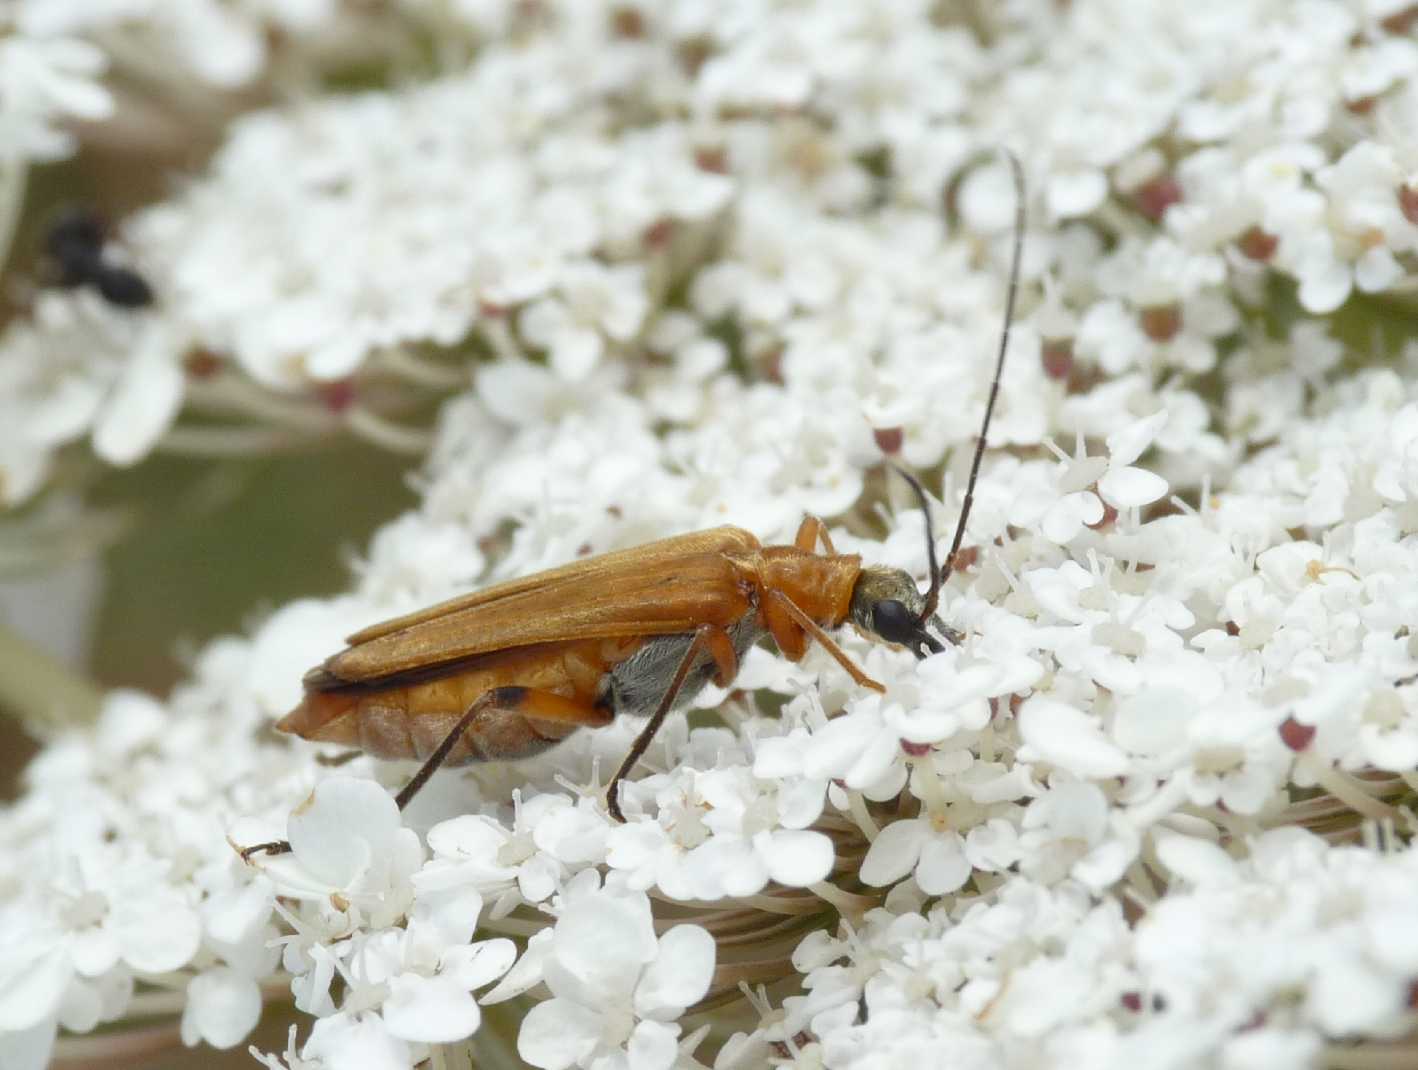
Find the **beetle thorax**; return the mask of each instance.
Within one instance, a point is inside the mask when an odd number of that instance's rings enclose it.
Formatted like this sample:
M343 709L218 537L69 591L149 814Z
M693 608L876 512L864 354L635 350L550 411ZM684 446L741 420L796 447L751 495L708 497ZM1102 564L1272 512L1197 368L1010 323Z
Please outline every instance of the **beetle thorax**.
M829 629L838 627L846 620L850 609L853 589L862 570L860 556L853 554L819 554L800 550L790 546L766 547L761 553L758 570L759 580L764 590L780 590L818 624Z

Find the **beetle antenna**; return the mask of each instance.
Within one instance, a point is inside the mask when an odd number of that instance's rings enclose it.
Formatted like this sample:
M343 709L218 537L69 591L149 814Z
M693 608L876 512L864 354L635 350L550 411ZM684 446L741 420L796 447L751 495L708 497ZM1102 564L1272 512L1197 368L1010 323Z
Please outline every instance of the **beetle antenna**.
M920 620L923 624L936 610L941 588L951 575L954 560L960 548L973 500L973 495L985 447L987 435L1000 385L1013 319L1019 280L1024 230L1026 226L1025 183L1021 164L1015 153L1005 147L1000 152L1009 164L1015 189L1016 202L1011 263L1003 323L994 375L977 441L964 499L951 547L943 568L936 573L933 545L930 554L933 578ZM915 480L911 481L925 508L924 494ZM927 517L927 536L930 540L929 516Z

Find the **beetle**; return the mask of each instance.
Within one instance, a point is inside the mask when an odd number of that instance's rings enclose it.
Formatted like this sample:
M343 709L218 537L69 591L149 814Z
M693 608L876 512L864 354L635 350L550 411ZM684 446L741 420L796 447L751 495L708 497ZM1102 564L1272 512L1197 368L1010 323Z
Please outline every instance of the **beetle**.
M305 675L303 701L275 726L305 739L346 744L385 759L423 758L423 765L395 799L402 810L438 768L478 762L522 759L544 752L581 727L605 726L622 712L650 716L606 789L607 811L623 823L618 790L671 710L711 681L727 687L749 647L770 635L785 658L800 660L810 639L824 648L859 685L881 692L886 689L859 669L828 633L848 623L885 642L905 646L919 658L945 649L930 627L951 643L960 640L936 615L939 597L963 538L1004 365L1018 284L1024 217L1023 176L1017 158L1006 152L1016 187L1015 233L1005 311L994 375L950 552L938 568L927 496L918 481L900 469L924 512L931 581L925 594L903 570L863 564L858 555L837 553L821 519L805 517L792 544L766 547L744 529L725 526L592 557L490 587L355 632L345 648ZM287 841L243 848L242 856L289 851Z

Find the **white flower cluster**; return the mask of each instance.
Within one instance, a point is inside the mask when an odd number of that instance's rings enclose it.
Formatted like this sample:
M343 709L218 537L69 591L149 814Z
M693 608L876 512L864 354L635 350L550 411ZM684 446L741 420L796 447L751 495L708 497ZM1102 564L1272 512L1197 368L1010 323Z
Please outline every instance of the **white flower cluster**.
M89 435L109 463L130 464L150 451L188 404L271 424L288 436L342 426L402 449L423 442L410 428L390 427L387 381L446 390L461 374L443 358L498 357L484 390L501 414L521 421L528 403L559 410L598 395L588 379L606 358L668 357L699 373L645 393L667 419L693 419L702 385L734 354L789 373L799 354L834 397L863 399L876 426L910 428L908 460L933 460L942 431L970 421L969 395L944 389L962 369L937 359L923 383L888 367L847 378L837 354L970 351L982 282L969 277L971 246L938 241L941 188L966 226L985 236L1009 225L1009 190L998 168L967 169L980 154L1006 143L1024 154L1048 227L1030 234L1030 273L1045 280L1048 297L1035 321L1050 375L1075 386L1103 376L1205 374L1252 313L1265 278L1292 278L1307 312L1330 313L1351 293L1400 287L1418 228L1418 160L1410 159L1418 59L1405 6L1336 1L1149 5L1099 1L1061 16L1048 4L1016 4L991 14L990 48L922 3L777 8L750 1L708 14L699 4L543 4L534 19L513 3L451 5L439 32L480 47L475 64L419 87L312 101L240 119L206 175L173 200L131 218L122 235L127 254L154 285L160 329L139 332L91 295L46 295L0 342L6 368L0 491L13 504L40 489L56 449ZM334 4L21 5L7 48L37 47L52 32L139 25L180 40L219 17L295 46L301 28L330 28L355 15ZM1023 408L1002 431L1007 441L1038 441L1046 415ZM124 385L133 381L172 400L136 415L123 407ZM405 16L423 27L437 5L408 4ZM68 109L97 115L97 87ZM77 355L56 368L34 351Z
M347 36L360 27L359 4L344 0L38 0L6 0L0 7L0 28L13 28L12 44L73 49L79 41L95 53L106 54L120 72L142 73L173 88L180 86L233 90L250 86L274 65L290 64L294 58L307 62L321 54L320 36L332 37L348 49ZM41 85L33 69L15 72L32 86ZM69 111L89 119L92 115Z
M808 993L787 999L781 1013L754 1034L739 1034L729 1042L715 1067L756 1067L772 1061L776 1051L800 1065L857 1068L946 1063L968 1069L1020 1064L1108 1068L1213 1066L1290 1067L1317 1065L1325 1036L1399 1036L1410 1030L1418 956L1418 919L1408 901L1416 860L1412 851L1390 856L1356 848L1331 848L1310 833L1294 828L1269 831L1248 841L1241 862L1213 843L1180 834L1158 837L1156 859L1175 887L1136 919L1116 900L1095 901L1076 886L1052 886L1017 877L986 896L963 896L922 913L876 909L835 937L820 931L803 942L794 957Z
M478 355L471 388L444 404L423 477L423 504L378 534L348 596L284 607L247 639L214 643L169 703L115 694L97 728L51 742L0 825L0 1053L17 1067L43 1066L64 1031L169 1012L175 1039L232 1047L250 1034L264 1002L287 998L315 1021L267 1066L400 1068L494 1042L483 1008L522 999L516 1051L536 1067L893 1066L928 1057L967 1065L1303 1066L1325 1047L1405 1036L1417 967L1411 853L1354 846L1363 829L1407 837L1418 749L1418 357L1340 378L1346 350L1324 319L1351 291L1393 288L1410 257L1403 116L1418 91L1406 12L1337 2L998 4L971 33L926 3L549 4L529 29L506 3L455 5L488 41L469 70L425 85L246 116L201 182L134 219L124 235L160 300L136 315L83 295L48 295L0 341L0 489L14 500L38 490L56 446L88 434L115 464L138 459L195 396L240 408L259 389L377 420L359 385L372 376L446 373L433 348ZM262 729L298 699L300 677L355 628L468 588L663 535L728 522L784 542L806 510L832 517L837 548L925 577L924 519L879 462L893 457L932 475L937 532L954 519L989 379L1011 209L1004 172L975 158L1002 141L1021 149L1035 190L1023 306L971 521L940 611L964 641L924 660L846 633L841 645L887 692L865 693L818 649L797 664L751 650L730 692L707 688L692 718L672 717L622 792L627 824L612 822L597 792L639 726L582 731L534 761L440 774L402 815L387 792L410 772L359 758L336 774ZM751 998L764 1022L712 1052L703 1026L746 986L798 978L807 994ZM285 836L293 851L244 864L232 848ZM1289 279L1300 301L1282 327L1267 290Z

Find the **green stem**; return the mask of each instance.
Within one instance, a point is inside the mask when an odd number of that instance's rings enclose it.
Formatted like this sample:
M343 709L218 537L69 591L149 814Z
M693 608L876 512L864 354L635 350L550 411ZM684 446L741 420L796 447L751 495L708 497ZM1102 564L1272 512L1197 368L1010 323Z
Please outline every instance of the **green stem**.
M18 156L11 156L0 160L0 269L6 263L25 198L27 179L27 162Z

